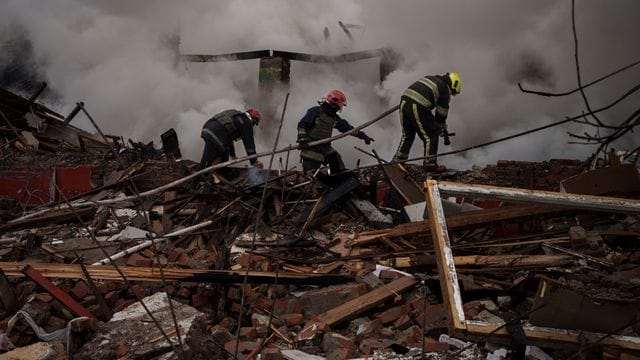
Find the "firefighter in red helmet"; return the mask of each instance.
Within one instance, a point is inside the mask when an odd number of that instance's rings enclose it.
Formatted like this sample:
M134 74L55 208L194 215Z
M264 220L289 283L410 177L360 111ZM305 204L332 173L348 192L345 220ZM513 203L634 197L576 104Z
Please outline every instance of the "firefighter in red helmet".
M258 125L261 118L260 112L256 109L249 109L243 112L234 109L230 109L219 113L215 115L205 123L200 134L205 143L205 145L199 167L199 170L206 168L214 164L225 162L236 157L234 142L241 140L248 156L256 154L253 127ZM192 184L192 189L196 189L200 183L201 177L196 177ZM250 161L251 165L261 167L263 166L256 158Z
M329 164L331 174L336 174L345 170L344 164L338 152L327 143L309 147L307 143L332 137L333 128L337 129L341 132L345 132L354 128L338 114L347 103L346 97L344 93L338 90L330 90L324 98L319 101L317 106L310 108L302 119L298 122L298 133L297 142L300 144L302 164L305 171L318 169L324 164ZM367 136L362 130L352 136L354 136L363 140L367 145L375 140Z

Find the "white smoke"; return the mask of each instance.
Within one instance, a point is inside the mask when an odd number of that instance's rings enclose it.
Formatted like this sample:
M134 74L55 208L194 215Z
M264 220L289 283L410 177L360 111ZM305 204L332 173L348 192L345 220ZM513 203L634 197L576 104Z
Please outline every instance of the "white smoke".
M290 96L279 148L295 141L297 121L332 87L345 91L349 104L342 115L356 126L398 103L401 92L421 75L458 71L463 78L463 92L452 100L448 129L457 133L450 148L441 145L441 151L465 147L578 114L586 108L579 94L560 98L546 98L519 92L516 81L530 88L561 92L576 87L569 1L518 2L501 0L479 2L406 0L399 2L376 0L343 1L247 0L136 1L6 0L0 3L1 41L11 38L12 25L19 25L26 33L43 76L61 97L56 109L65 115L77 101L83 101L104 131L142 142L156 140L169 127L176 127L184 156L198 161L201 152L200 127L211 115L228 108L244 109L257 106L258 60L202 64L177 62L177 54L212 54L269 49L324 54L335 54L390 46L403 55L404 63L379 85L377 60L332 65L292 62ZM636 45L640 25L635 18L640 6L635 0L608 2L585 0L576 2L576 17L583 79L585 83L639 59L640 49ZM594 147L567 144L567 125L440 161L463 168L504 159L540 160L556 157L586 157ZM586 91L594 109L605 105L636 84L640 70L634 68ZM376 140L373 144L383 158L390 159L400 139L398 115L394 114L365 130ZM359 158L364 164L376 161L352 149L354 145L367 148L360 140L349 137L334 144L351 168ZM631 100L600 116L604 120L619 124L634 108ZM258 128L258 152L272 148L274 139ZM347 39L337 22L362 25L352 29L354 41ZM80 116L73 123L92 131L89 123ZM623 147L638 141L630 135L620 142ZM419 156L422 143L417 138L412 155ZM329 28L329 40L324 40L323 28ZM579 134L584 130L581 126L571 125ZM297 154L292 154L291 165L297 161Z

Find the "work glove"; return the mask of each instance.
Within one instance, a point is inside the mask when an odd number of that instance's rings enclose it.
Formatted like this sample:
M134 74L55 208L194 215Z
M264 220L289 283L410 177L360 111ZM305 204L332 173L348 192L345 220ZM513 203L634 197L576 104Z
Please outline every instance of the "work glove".
M362 139L365 143L367 145L372 144L370 143L375 141L375 140L367 135L367 134L361 131L357 134L358 138Z
M444 123L439 124L439 130L440 136L444 136L448 131L447 123L446 122Z
M304 149L308 149L309 147L308 141L299 141L298 144L299 149L304 150Z
M252 166L257 168L262 169L264 168L263 163L259 161L255 161L253 164L252 162Z

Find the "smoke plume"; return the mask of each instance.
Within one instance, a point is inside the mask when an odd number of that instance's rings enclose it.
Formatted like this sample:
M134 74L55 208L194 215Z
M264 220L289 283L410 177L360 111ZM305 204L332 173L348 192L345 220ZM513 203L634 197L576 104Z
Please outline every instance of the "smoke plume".
M29 45L28 53L0 54L0 72L19 63L25 78L46 80L57 96L53 107L62 114L68 113L77 101L83 101L105 133L118 134L139 141L159 141L160 134L172 126L177 130L184 157L197 160L201 153L200 127L211 115L228 108L244 109L258 105L258 60L234 61L215 63L180 63L179 54L212 54L269 49L332 55L389 46L401 55L397 68L380 84L377 59L338 64L292 62L290 96L279 147L295 142L297 121L330 89L341 89L349 99L342 116L356 126L398 103L401 92L420 76L458 71L463 79L462 93L451 101L449 130L457 133L450 148L440 145L442 151L465 147L578 114L586 108L580 94L559 98L545 98L520 92L516 84L547 91L565 91L577 87L569 1L518 2L499 0L479 2L406 0L399 2L376 0L340 1L250 0L128 1L26 0L4 0L0 5L0 45L21 42ZM635 0L608 2L585 0L576 2L576 18L582 74L585 83L639 59L640 49L636 44L640 26L636 19L640 6ZM462 168L508 159L538 160L567 157L585 158L595 149L591 146L570 145L566 132L590 130L574 124L535 134L468 153L441 159L444 164ZM640 69L633 68L585 91L593 108L603 107L623 94L640 79ZM399 120L396 113L365 130L375 141L372 145L383 158L390 159L400 140ZM361 141L350 136L334 144L351 168L359 158L364 165L376 161L352 149L354 145L365 147ZM606 122L619 123L637 107L638 95L600 116ZM274 140L262 128L257 130L258 152L272 148ZM85 119L77 117L73 124L94 131ZM637 140L629 136L620 141L620 146L632 147ZM417 138L412 155L419 156L422 144ZM284 102L284 94L273 94L276 101ZM265 126L277 127L279 118ZM298 162L295 154L290 164Z

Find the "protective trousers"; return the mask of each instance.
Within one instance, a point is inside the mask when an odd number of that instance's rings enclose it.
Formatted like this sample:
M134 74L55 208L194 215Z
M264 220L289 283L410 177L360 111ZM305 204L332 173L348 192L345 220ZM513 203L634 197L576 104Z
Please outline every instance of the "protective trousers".
M201 170L215 164L228 161L229 159L229 154L227 150L221 149L219 145L208 139L204 139L205 144L200 164L198 170ZM193 179L191 186L192 191L197 189L202 179L202 174ZM212 185L210 180L211 176L205 176L206 181L205 192L210 192L212 189Z
M417 133L424 145L424 165L429 166L436 165L440 128L437 124L430 110L412 100L402 97L400 107L400 120L402 128L402 137L398 148L393 159L395 161L403 161L409 158L410 151Z
M303 169L306 173L306 171L315 170L319 168L324 164L328 164L330 168L330 173L333 175L337 174L345 170L345 166L339 153L329 146L330 151L326 151L322 161L311 159L307 157L302 157L302 163Z

